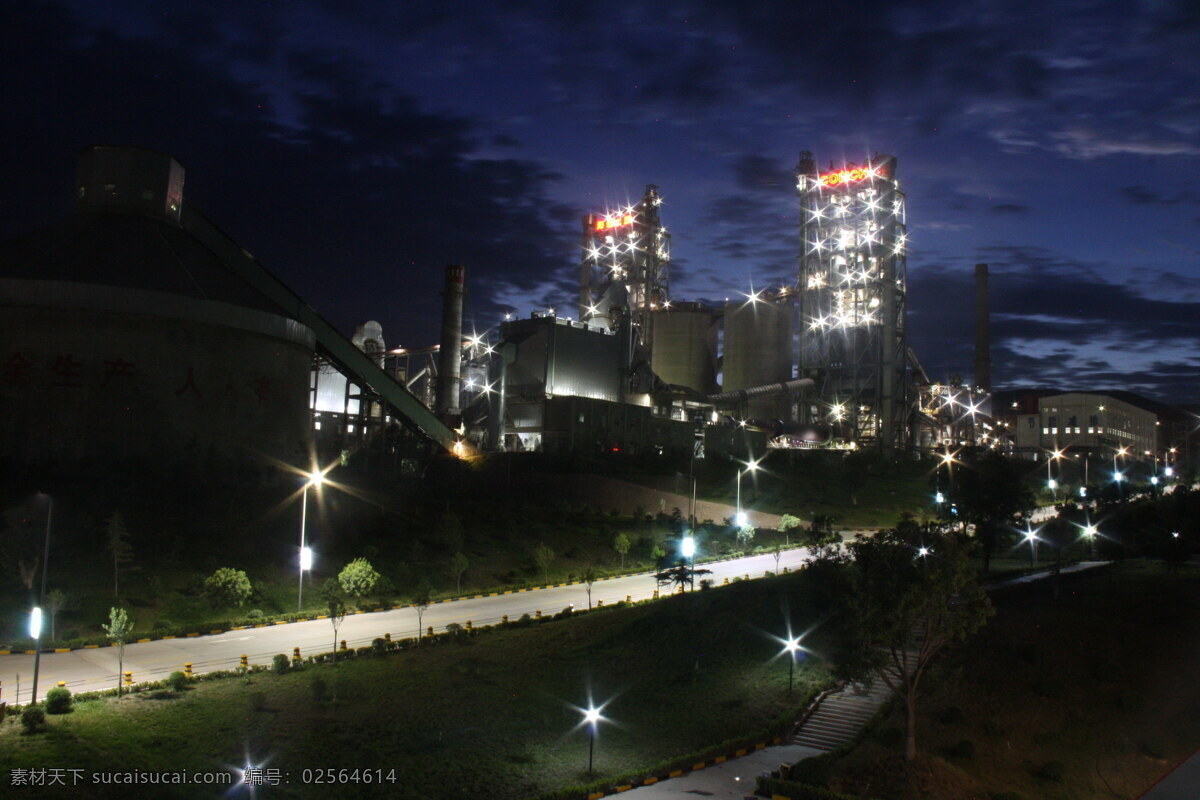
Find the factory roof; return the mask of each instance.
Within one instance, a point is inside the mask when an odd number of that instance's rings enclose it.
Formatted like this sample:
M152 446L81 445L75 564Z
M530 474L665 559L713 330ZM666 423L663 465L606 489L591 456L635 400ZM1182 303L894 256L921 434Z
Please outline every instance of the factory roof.
M215 254L176 224L144 215L116 212L77 213L53 225L0 244L0 278L81 283L150 290L227 303L277 314L285 312L228 269Z

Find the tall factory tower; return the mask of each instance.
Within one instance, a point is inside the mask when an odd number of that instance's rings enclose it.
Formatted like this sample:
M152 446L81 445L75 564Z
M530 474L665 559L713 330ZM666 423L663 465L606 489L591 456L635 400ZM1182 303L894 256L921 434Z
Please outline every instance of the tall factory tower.
M819 174L811 152L801 152L797 172L801 219L799 279L800 315L799 376L816 379L817 401L803 405L802 421L831 423L838 437L861 445L872 444L888 449L903 443L907 422L905 366L906 247L905 200L896 177L896 159L878 155L861 165L849 164Z
M669 295L669 236L659 217L659 208L662 201L655 185L649 185L642 200L636 204L604 214L592 213L583 217L583 253L580 274L579 319L599 325L617 326L621 311L628 309L638 341L647 348L652 341L653 311L666 306Z

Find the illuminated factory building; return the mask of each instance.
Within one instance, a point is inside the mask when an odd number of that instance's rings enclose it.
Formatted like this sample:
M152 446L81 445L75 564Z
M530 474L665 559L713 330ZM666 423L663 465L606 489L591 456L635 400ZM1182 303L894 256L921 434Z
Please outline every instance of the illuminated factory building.
M905 199L895 175L896 160L882 155L861 164L820 173L810 152L802 153L796 172L801 214L801 248L799 278L800 316L799 373L817 381L816 397L803 404L802 422L831 422L842 438L862 443L874 441L886 447L905 444L909 414L905 364L906 245Z

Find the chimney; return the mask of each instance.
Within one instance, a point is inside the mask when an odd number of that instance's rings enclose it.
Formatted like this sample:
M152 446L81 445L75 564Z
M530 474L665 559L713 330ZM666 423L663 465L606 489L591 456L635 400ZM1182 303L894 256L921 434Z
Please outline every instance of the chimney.
M447 265L445 273L445 286L443 290L443 315L440 342L436 413L446 422L456 424L460 411L459 405L462 335L462 324L465 269L462 265Z
M974 379L976 386L987 392L991 391L990 331L989 326L988 283L988 264L975 264L975 341L974 364Z

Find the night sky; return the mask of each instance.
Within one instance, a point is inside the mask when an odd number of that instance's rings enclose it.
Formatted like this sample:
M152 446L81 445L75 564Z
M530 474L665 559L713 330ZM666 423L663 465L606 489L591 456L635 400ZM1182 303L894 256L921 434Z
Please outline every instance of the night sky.
M1200 335L1200 4L1193 2L888 2L884 3L626 2L134 2L83 0L59 3L5 3L0 11L0 239L40 227L68 212L76 152L92 143L132 144L171 153L189 170L184 194L347 334L365 318L381 321L389 346L420 346L436 342L442 265L467 264L469 314L481 331L504 313L554 305L573 317L582 213L639 199L647 183L659 185L672 240L672 299L713 301L795 278L799 213L792 174L800 150L812 150L821 166L892 152L909 202L910 341L934 379L971 373L973 264L991 264L995 385L1126 388L1176 402L1196 402Z

